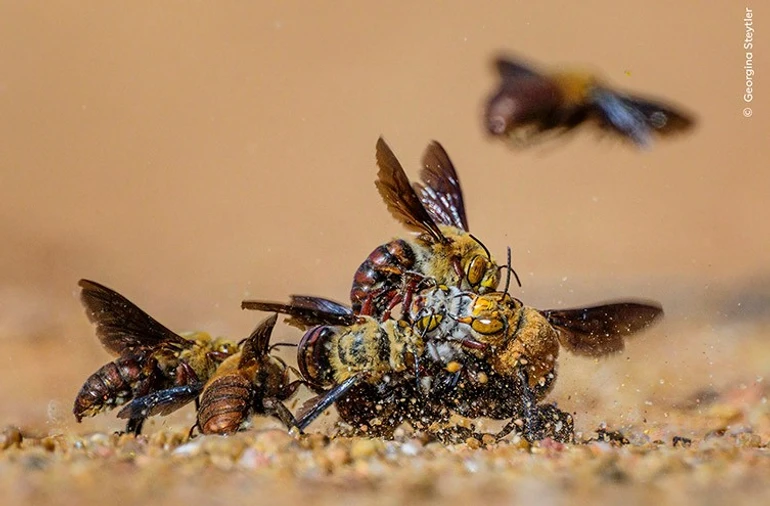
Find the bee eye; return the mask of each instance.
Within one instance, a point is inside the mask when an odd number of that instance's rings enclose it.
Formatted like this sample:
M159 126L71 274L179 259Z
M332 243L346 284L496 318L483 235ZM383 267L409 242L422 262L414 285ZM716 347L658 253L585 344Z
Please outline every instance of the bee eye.
M419 319L415 324L420 332L429 332L434 330L439 324L443 319L443 315L432 314L428 316Z
M488 267L487 259L480 255L475 255L469 263L466 274L466 278L471 287L475 287L480 284Z
M505 329L505 322L499 318L492 319L476 318L471 323L472 329L481 334L486 335L490 335L499 333Z

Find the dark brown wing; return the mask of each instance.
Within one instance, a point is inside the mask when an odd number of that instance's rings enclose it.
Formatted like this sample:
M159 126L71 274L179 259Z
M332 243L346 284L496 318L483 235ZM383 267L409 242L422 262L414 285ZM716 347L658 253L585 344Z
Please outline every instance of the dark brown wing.
M427 148L423 156L423 167L420 174L423 184L415 183L413 185L424 207L436 223L453 226L464 230L469 231L462 193L457 173L448 155L444 149L437 141L433 141Z
M596 357L622 351L624 347L624 338L646 328L663 315L662 307L656 303L617 302L608 304L585 308L560 310L546 310L541 312L558 331L561 344L564 348L575 354Z
M158 391L133 400L117 413L118 418L125 419L142 419L152 416L158 415L165 416L181 408L196 398L202 392L204 383L194 383Z
M378 177L375 184L389 211L395 219L399 221L411 230L422 233L428 233L436 242L447 243L446 239L412 187L401 165L384 140L380 137L377 142L376 151L377 164L379 168Z
M292 295L288 304L254 300L242 301L242 309L256 310L286 314L290 316L286 321L291 325L304 329L319 325L340 325L345 326L355 324L357 317L350 307L324 298L310 296Z
M494 65L502 79L513 79L523 77L535 77L540 75L527 65L520 61L514 61L513 59L502 57L497 57L494 61Z
M168 329L120 294L109 288L93 281L83 279L78 282L81 289L81 301L86 309L86 313L90 321L96 325L96 334L105 348L112 353L119 355L131 350L143 347L157 347L161 345L184 347L191 347L193 343Z
M267 355L269 351L271 335L277 320L277 315L274 314L259 324L254 330L249 337L244 340L241 350L241 358L239 362L239 367L243 367L252 361L257 360Z

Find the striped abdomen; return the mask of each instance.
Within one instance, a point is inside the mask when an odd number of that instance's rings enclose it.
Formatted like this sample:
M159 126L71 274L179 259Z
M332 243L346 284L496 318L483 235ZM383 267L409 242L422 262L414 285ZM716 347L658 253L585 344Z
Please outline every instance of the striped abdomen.
M253 387L252 382L248 380L239 374L227 374L214 379L206 388L201 396L200 407L198 414L198 423L201 430L204 434L227 434L236 432L247 418L252 407Z
M392 295L393 290L400 288L403 274L414 267L416 257L413 248L406 240L396 239L375 249L359 267L355 274L350 294L353 311L359 314L366 300L371 297L372 314L377 317L384 312Z
M139 353L133 355L122 357L103 366L88 378L75 399L73 412L79 423L85 416L93 416L103 411L110 410L125 403L134 397L146 394L152 380L152 373L155 369L153 360L145 353Z

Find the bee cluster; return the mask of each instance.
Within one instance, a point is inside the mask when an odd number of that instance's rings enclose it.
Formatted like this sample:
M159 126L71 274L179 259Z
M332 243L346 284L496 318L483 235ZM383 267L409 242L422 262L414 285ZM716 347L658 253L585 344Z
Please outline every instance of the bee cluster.
M419 182L411 183L391 148L380 138L376 145L377 189L391 214L417 236L396 239L375 248L354 273L349 306L320 297L293 295L284 303L256 300L243 301L242 308L273 313L243 340L214 339L206 333L178 334L168 329L118 293L94 281L80 280L82 301L104 347L118 357L87 378L74 403L74 415L79 420L123 405L117 416L128 420L126 431L138 434L146 417L168 414L193 401L197 409L197 428L204 434L229 434L247 426L252 415L276 416L288 429L303 430L332 405L354 432L389 438L402 423L440 438L470 430L452 424L453 416L502 420L506 425L494 436L501 438L513 432L531 441L548 437L564 442L573 440L573 417L545 400L556 380L558 353L562 350L595 358L622 351L626 337L646 328L663 314L660 305L651 302L623 301L575 309L541 310L526 306L508 293L511 280L510 249L507 264L499 264L480 240L470 234L458 175L444 148L437 141L429 144L423 156ZM685 116L657 103L623 95L583 78L578 100L574 75L543 76L519 63L498 61L503 84L488 102L487 125L491 133L521 138L524 131L535 135L555 129L568 130L593 117L602 126L642 146L652 133L684 128ZM286 322L306 331L297 346L296 369L271 352L282 343L270 343L278 314L288 315ZM284 405L303 385L315 394L295 415ZM504 290L498 289L505 271Z

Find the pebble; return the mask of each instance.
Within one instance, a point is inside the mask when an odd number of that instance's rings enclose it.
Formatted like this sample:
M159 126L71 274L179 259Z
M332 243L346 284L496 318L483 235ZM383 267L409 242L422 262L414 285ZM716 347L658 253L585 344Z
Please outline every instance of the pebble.
M5 429L0 436L0 449L5 450L12 447L20 448L23 440L22 434L19 428L14 426L10 426Z
M377 454L383 447L382 441L378 440L363 438L365 439L357 439L353 441L350 451L350 457L355 460L367 458Z
M761 438L758 434L748 433L741 433L736 436L736 446L743 448L758 448L762 446L762 442Z

